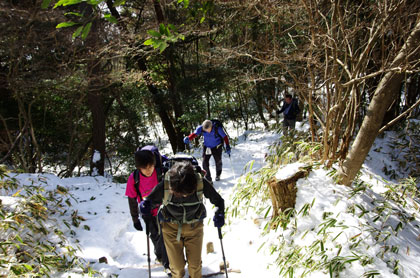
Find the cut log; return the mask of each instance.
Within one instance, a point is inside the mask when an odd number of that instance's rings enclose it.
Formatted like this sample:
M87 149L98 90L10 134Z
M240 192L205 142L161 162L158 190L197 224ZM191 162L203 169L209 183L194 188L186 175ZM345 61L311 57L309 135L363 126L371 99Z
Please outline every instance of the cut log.
M297 188L296 185L297 180L308 176L310 172L310 168L299 168L299 171L287 178L279 180L274 177L267 182L269 187L270 195L272 202L273 210L272 219L280 215L281 212L289 208L295 208Z

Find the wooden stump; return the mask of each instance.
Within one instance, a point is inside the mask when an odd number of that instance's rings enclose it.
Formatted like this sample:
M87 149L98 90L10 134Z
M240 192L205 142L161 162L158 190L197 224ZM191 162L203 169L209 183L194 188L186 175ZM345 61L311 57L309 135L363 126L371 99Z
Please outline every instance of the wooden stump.
M300 168L298 172L287 178L286 179L278 180L274 177L267 182L269 187L270 195L272 202L273 210L272 219L279 216L280 212L285 210L289 208L294 208L296 201L296 194L297 192L296 183L298 179L306 177L309 175L310 169Z
M206 252L207 254L212 253L214 253L214 246L213 242L208 242L206 245Z

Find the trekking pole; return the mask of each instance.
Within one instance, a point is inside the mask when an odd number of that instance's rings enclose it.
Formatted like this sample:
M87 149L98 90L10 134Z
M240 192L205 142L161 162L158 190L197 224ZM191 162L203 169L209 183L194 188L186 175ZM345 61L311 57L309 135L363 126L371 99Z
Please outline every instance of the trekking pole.
M145 223L146 228L147 242L147 255L148 259L147 257L148 263L148 270L149 276L147 277L151 278L151 265L150 252L150 248L149 231L150 233L149 229L149 225L148 221L144 221Z
M234 178L235 181L236 179L236 178L233 166L230 154L229 157L231 168Z
M185 151L188 155L189 154L191 153L190 144L185 144L186 146Z
M221 245L222 254L223 258L224 266L226 277L227 278L228 278L228 272L226 262L224 251L222 240L222 238L221 227L218 227L218 233Z

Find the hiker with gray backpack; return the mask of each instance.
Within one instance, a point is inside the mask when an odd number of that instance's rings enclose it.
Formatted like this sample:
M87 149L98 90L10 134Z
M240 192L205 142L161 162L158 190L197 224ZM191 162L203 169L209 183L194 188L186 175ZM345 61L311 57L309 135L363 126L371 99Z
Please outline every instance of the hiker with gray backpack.
M140 210L143 215L150 215L157 205L162 204L159 210L158 215L161 225L163 237L169 259L171 272L173 278L183 278L185 274L185 264L188 263L188 273L191 278L202 278L202 262L201 258L203 239L203 220L206 216L206 211L203 201L204 197L208 198L217 208L213 220L215 225L219 230L224 224L224 201L214 188L211 183L202 177L201 170L199 166L194 167L190 161L180 161L174 163L166 173L164 178L140 204Z
M211 155L214 158L216 167L216 181L219 181L221 176L223 163L222 162L222 155L224 143L226 146L226 152L230 158L231 151L229 139L224 130L223 126L221 122L217 120L205 120L202 125L198 126L194 132L184 138L184 143L189 146L190 141L199 136L203 135L204 139L202 156L203 160L202 164L203 168L206 172L205 178L212 183L212 179L209 166L209 162Z
M134 227L137 231L142 231L143 228L139 219L139 203L150 194L153 189L162 179L163 173L162 160L167 158L160 155L156 146L146 146L135 151L135 165L137 169L129 176L125 194L128 198L130 212ZM170 274L168 257L160 230L160 226L157 215L159 204L155 204L149 215L142 215L146 228L148 253L149 273L150 278L150 255L149 238L151 239L154 246L154 252L156 256L156 260L163 264L165 273Z

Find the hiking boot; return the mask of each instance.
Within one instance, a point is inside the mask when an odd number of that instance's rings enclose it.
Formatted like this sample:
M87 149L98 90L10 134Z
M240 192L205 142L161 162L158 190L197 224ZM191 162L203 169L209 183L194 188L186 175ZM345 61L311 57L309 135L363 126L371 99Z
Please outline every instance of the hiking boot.
M215 178L216 181L220 181L220 176L216 176L216 180Z

